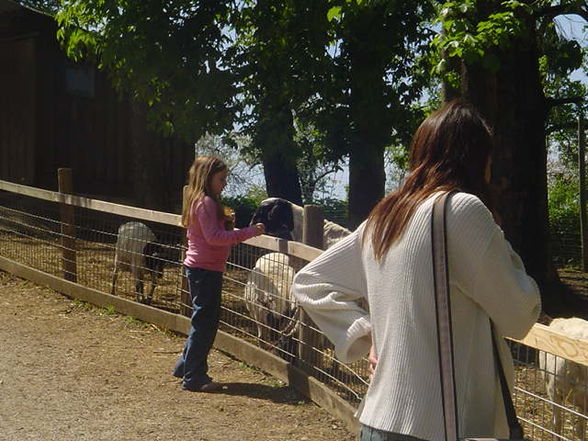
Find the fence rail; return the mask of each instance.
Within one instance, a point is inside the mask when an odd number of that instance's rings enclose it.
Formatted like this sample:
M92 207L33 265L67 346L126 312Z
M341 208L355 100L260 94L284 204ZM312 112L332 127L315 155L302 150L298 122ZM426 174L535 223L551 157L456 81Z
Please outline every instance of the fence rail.
M136 315L166 323L168 327L185 332L189 323L183 315L190 311L181 261L183 231L179 226L180 215L148 210L0 181L0 210L0 262L3 268L31 278L46 274L58 288L72 295L76 288L91 301L116 305L122 312L137 311ZM333 347L311 321L300 321L297 306L289 296L289 285L296 268L319 255L322 251L306 245L261 235L233 247L225 276L221 322L221 339L237 356L251 353L254 349L269 355L261 363L265 370L298 379L305 373L317 379L305 382L301 389L321 390L319 404L336 406L338 415L352 424L351 412L368 388L368 360L344 365L334 357ZM538 323L524 340L510 342L516 366L515 402L519 416L532 440L586 440L588 342L574 339L554 332ZM112 297L112 279L119 226L125 223L142 221L155 234L157 243L168 253L162 253L163 275L157 280L150 307L135 302L146 298L137 295L137 280L126 273L120 275ZM64 204L76 209L66 222L59 207ZM550 394L547 386L552 379L566 394ZM279 360L291 367L272 371L269 360ZM260 279L262 264L271 267L272 279ZM566 370L553 370L550 363L565 360ZM145 285L151 269L144 266ZM72 283L71 268L75 268L76 283ZM77 265L66 265L65 257ZM331 397L326 397L326 390L331 390ZM163 316L153 315L159 310Z

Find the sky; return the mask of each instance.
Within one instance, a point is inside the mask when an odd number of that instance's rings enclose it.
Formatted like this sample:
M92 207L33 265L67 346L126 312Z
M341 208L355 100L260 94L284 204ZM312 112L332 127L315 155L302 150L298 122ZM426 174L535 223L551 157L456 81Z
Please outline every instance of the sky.
M584 48L588 47L588 29L586 21L578 15L566 15L556 18L557 28L561 35L569 39L574 39ZM588 85L588 78L585 73L580 70L576 70L572 75L573 80L579 80Z

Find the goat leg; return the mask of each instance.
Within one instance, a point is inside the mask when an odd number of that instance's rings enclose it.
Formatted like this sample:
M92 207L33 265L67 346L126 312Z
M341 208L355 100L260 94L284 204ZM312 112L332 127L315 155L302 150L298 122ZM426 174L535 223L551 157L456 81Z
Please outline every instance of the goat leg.
M152 301L157 282L157 275L153 272L152 271L150 275L151 283L149 293L145 301L146 304L150 305Z
M111 291L111 295L116 295L116 283L118 276L118 271L115 265L115 268L113 272L112 281Z
M137 299L138 302L143 302L144 283L142 279L136 279L135 288Z

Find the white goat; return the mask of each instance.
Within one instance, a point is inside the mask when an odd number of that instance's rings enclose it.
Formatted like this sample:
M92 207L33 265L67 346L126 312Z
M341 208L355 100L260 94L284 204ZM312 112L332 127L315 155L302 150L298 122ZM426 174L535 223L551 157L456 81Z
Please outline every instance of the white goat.
M549 353L539 352L539 365L545 380L547 395L554 403L553 416L554 430L557 434L561 434L563 422L561 406L566 402L578 407L585 416L588 409L588 367L573 362L561 357L557 357ZM572 318L562 318L554 319L548 327L552 330L572 338L588 341L588 321L576 317ZM574 426L576 439L585 440L586 418L578 417Z
M265 342L275 342L278 336L277 332L284 332L284 328L291 322L296 309L294 299L291 295L290 290L295 271L290 262L290 257L282 253L271 253L261 257L257 260L253 271L249 274L244 294L248 311L256 322L258 338ZM256 211L252 219L251 224L262 222L266 227L266 234L272 235L286 239L301 242L302 234L304 210L299 206L280 198L270 198L263 201ZM325 219L323 229L323 245L327 248L351 233L348 229Z
M158 278L163 277L163 266L164 262L162 254L162 247L157 242L156 236L145 224L138 222L129 222L119 226L116 247L112 283L111 294L115 296L116 290L116 283L119 271L129 271L135 283L135 288L137 301L148 304L151 302ZM143 294L144 280L146 274L150 275L151 283L150 291L145 298Z
M287 321L292 317L295 307L293 300L289 294L295 271L290 264L288 255L281 253L270 253L260 257L256 262L255 266L249 275L244 294L247 307L257 326L257 335L261 342L275 342L278 337L275 332L276 329L283 330L285 326L282 322Z

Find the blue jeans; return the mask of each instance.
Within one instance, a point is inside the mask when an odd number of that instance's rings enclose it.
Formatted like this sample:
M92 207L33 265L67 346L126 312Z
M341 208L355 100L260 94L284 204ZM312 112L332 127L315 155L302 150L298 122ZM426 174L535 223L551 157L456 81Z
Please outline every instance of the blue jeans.
M208 369L207 357L212 347L217 331L219 322L223 276L222 272L212 271L199 268L185 267L192 301L193 310L191 318L191 328L182 353L178 360L172 374L179 378L183 378L183 386L197 387L210 382L211 378L207 375Z
M397 433L393 432L389 432L373 428L362 424L361 428L359 441L425 441L418 438L407 435Z

